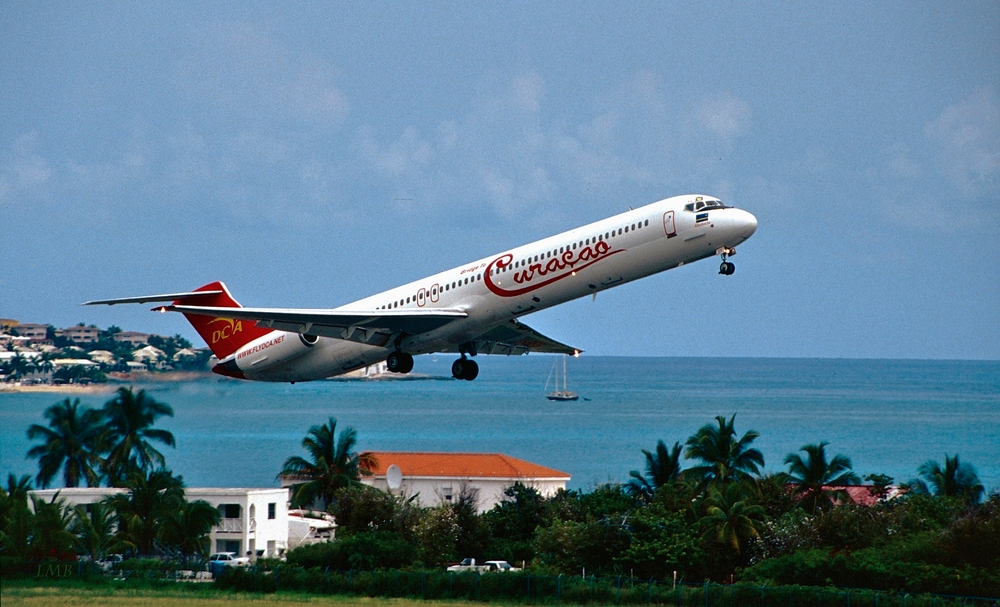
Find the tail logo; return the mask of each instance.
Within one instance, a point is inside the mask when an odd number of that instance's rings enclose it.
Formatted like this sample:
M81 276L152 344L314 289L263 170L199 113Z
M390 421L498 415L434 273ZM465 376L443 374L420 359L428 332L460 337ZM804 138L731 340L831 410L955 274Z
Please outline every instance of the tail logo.
M210 325L221 322L226 324L221 328L213 330L211 340L211 344L215 344L220 341L227 339L238 333L243 332L242 321L229 318L223 318L219 317L209 322Z

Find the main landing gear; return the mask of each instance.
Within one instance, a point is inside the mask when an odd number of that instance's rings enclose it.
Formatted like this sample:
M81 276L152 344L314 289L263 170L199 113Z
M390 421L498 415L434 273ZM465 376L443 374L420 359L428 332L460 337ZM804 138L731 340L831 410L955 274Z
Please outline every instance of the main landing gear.
M396 351L389 354L386 360L387 369L391 372L403 374L409 373L413 369L414 363L413 356L404 352Z
M478 364L474 361L467 358L464 355L452 363L452 374L455 379L463 379L468 381L472 381L478 376L479 370Z
M731 256L736 254L736 248L721 247L716 253L721 255L722 260L719 271L719 274L726 275L732 275L735 271L735 265L731 262L727 261L727 256Z

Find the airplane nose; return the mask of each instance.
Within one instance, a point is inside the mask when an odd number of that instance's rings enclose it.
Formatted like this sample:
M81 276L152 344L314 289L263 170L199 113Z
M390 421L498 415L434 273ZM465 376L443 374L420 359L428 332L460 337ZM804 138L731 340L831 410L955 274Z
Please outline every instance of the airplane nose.
M739 235L745 240L755 233L757 226L757 221L754 215L748 212L741 210L737 222L739 226L738 231Z

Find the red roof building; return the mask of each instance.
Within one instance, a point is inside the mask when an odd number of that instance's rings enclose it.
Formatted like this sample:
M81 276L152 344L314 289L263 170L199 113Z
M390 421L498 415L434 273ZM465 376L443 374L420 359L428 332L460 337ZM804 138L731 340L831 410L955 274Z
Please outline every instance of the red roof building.
M374 457L377 463L371 475L362 477L362 482L385 491L415 497L424 506L432 506L455 501L464 495L474 499L479 512L489 511L504 498L504 490L518 482L535 488L544 496L548 497L565 488L571 476L564 472L503 454L495 453L433 453L368 451L364 454Z

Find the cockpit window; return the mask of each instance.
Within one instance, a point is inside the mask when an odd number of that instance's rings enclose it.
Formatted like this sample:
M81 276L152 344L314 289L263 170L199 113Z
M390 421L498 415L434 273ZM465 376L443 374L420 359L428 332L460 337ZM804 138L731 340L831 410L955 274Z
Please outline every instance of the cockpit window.
M696 202L685 205L685 210L691 212L696 212L709 209L716 209L727 208L721 201L709 199L710 200L704 200L698 199Z

